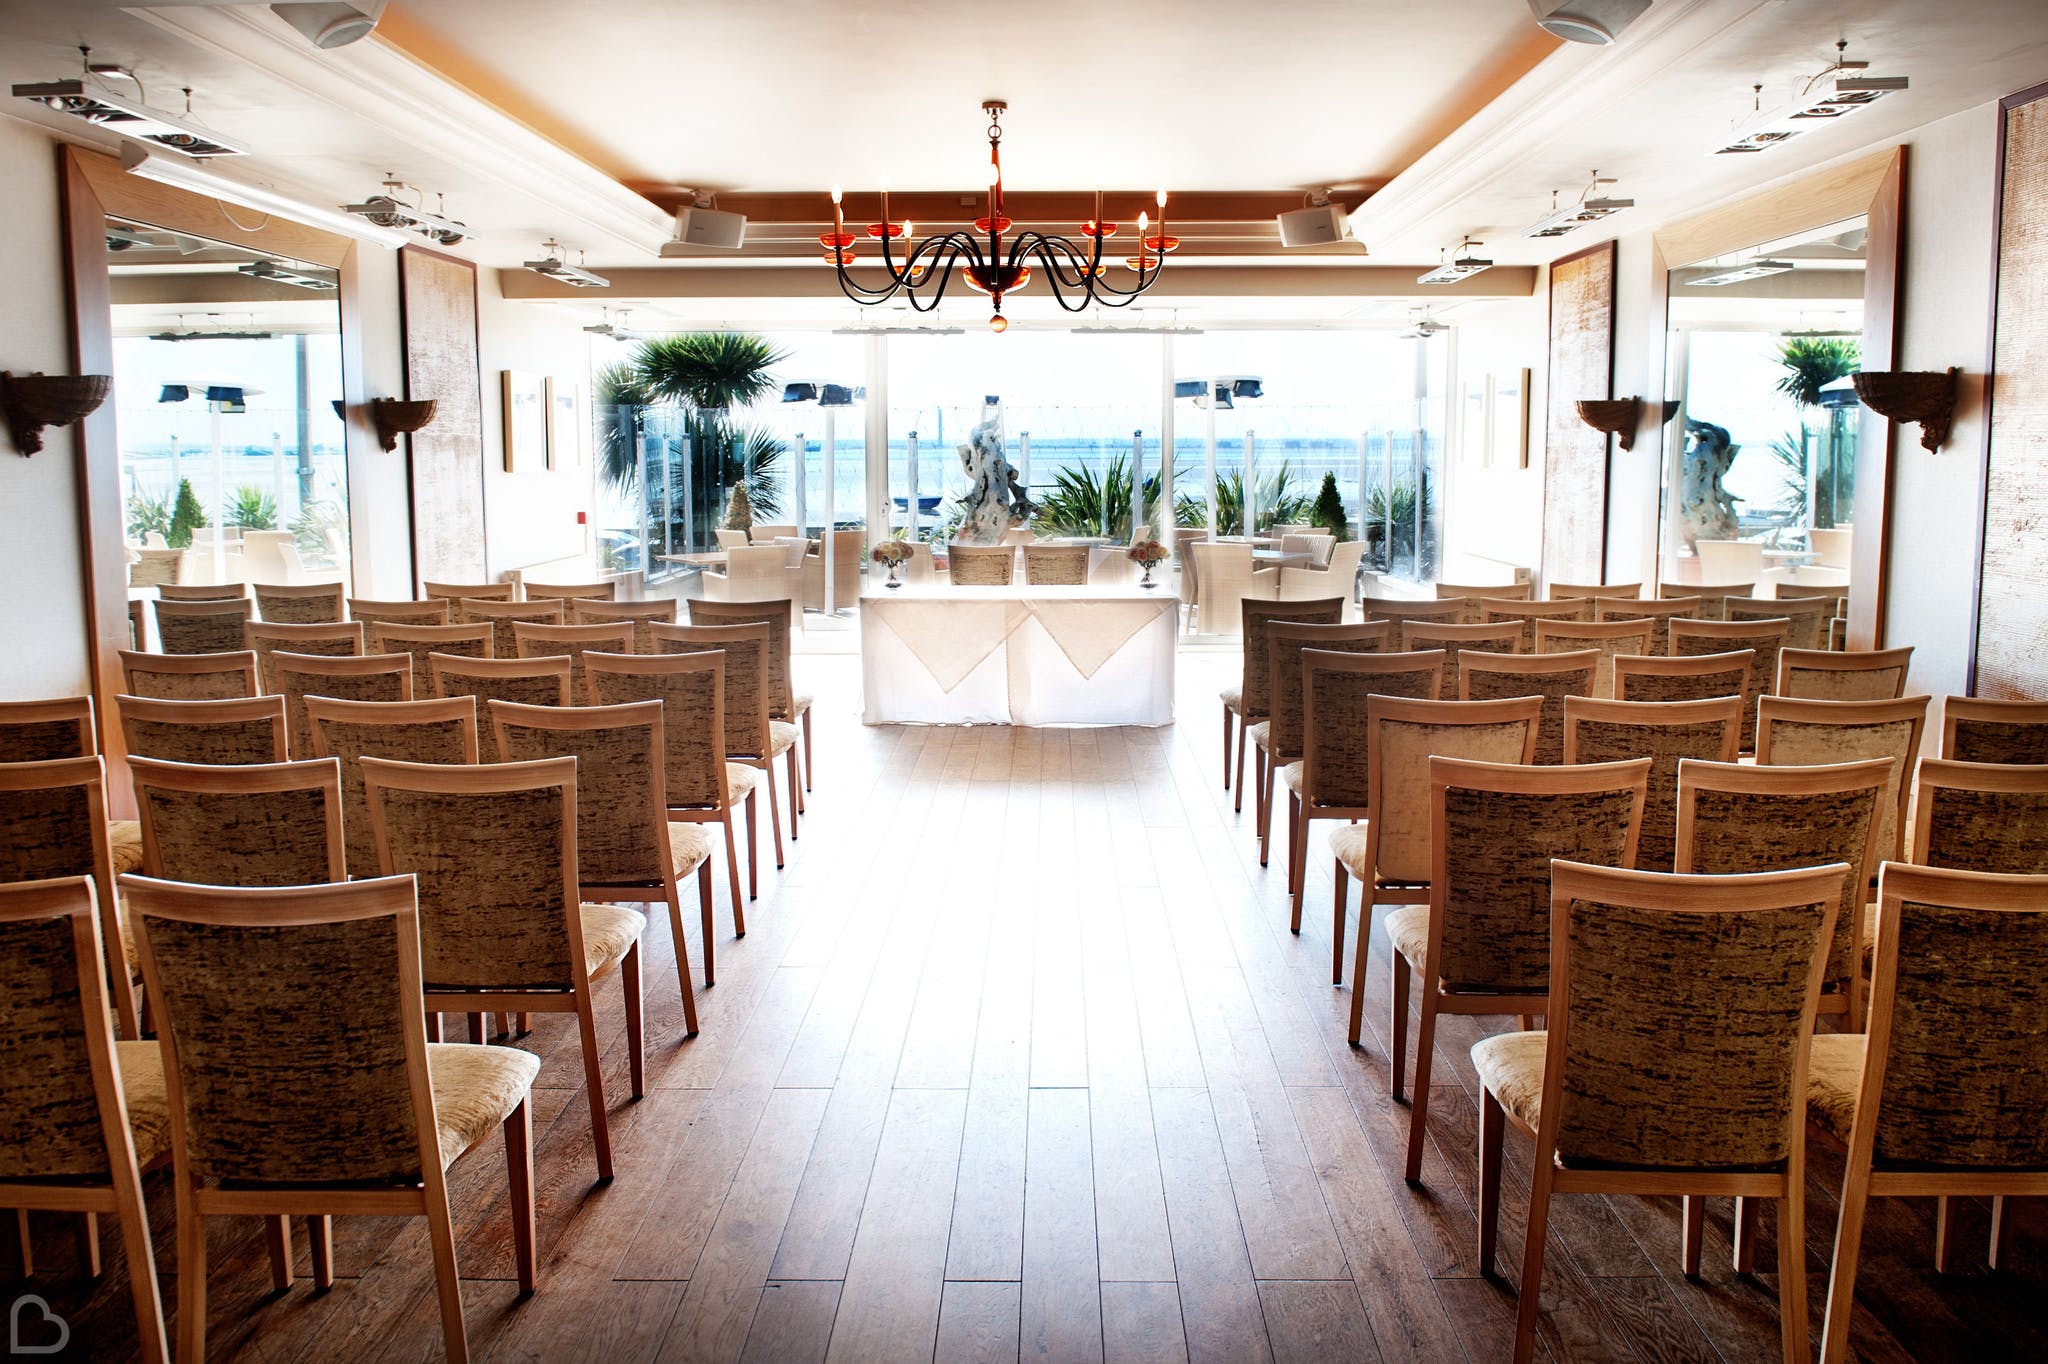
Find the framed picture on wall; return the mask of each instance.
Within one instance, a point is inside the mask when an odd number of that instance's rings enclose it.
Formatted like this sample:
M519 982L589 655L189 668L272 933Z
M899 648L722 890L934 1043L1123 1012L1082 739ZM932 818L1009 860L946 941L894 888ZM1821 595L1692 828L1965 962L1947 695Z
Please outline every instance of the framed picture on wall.
M543 472L548 466L548 427L547 382L543 376L508 370L502 372L504 465L507 473Z
M1491 376L1489 462L1525 470L1528 466L1530 369L1518 369Z
M583 448L588 425L585 417L582 385L576 381L550 376L546 382L548 413L548 466L552 469L575 468L583 462Z
M1488 425L1487 404L1491 376L1475 375L1463 379L1460 384L1459 409L1460 454L1462 462L1476 466L1486 464L1488 451Z

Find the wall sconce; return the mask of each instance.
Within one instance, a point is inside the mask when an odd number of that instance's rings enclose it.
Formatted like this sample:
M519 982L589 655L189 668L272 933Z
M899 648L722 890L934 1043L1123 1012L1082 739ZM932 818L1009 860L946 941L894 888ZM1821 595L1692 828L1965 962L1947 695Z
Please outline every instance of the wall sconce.
M1851 378L1858 398L1870 409L1896 423L1917 423L1922 427L1921 445L1932 453L1945 442L1950 432L1959 369L1953 366L1944 372L1872 371L1854 373Z
M1620 450L1632 450L1640 411L1640 399L1632 396L1627 398L1602 400L1578 400L1574 405L1582 422L1605 435L1617 436Z
M370 414L382 449L388 452L396 451L398 435L413 433L430 423L436 414L437 400L406 400L390 398L377 398L369 401Z
M111 375L16 375L0 370L0 403L12 441L22 456L31 456L43 449L42 431L45 427L71 425L101 406L111 388Z

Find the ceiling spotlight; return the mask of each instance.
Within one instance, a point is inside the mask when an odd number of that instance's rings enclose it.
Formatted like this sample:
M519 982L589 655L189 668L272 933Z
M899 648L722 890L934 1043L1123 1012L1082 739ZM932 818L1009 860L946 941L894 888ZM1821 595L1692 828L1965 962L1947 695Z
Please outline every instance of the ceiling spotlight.
M284 266L277 261L265 259L242 265L237 268L237 273L256 279L317 291L334 291L337 287L337 281L330 277Z
M1732 135L1715 146L1715 155L1742 155L1767 151L1866 107L1889 94L1909 89L1909 77L1867 75L1868 63L1845 59L1846 39L1837 42L1838 61L1809 80L1799 95L1788 104L1765 111L1761 103L1762 85L1753 86L1753 113L1735 129Z
M1613 177L1600 177L1595 169L1590 183L1575 204L1559 207L1554 190L1551 214L1522 231L1526 238L1551 238L1563 236L1589 223L1595 222L1634 206L1634 199L1603 196L1598 191L1617 182Z
M1450 284L1474 276L1492 267L1494 261L1472 256L1468 248L1484 244L1466 237L1458 246L1457 255L1448 260L1442 260L1437 267L1417 277L1419 284Z
M242 155L246 151L191 119L190 88L184 90L187 106L182 115L146 105L139 81L134 98L107 90L103 78L114 75L134 82L133 74L110 67L94 67L89 60L89 48L79 48L86 69L79 78L47 82L18 83L11 86L13 95L162 149L195 158Z
M1411 310L1409 330L1399 334L1399 339L1428 340L1451 329L1448 325L1431 319L1426 308Z
M1744 282L1794 270L1796 265L1791 261L1774 259L1758 259L1741 266L1685 282L1688 287L1716 287Z
M420 197L422 192L388 174L382 185L382 193L371 196L361 203L341 205L342 211L360 216L381 227L413 231L439 244L452 245L461 241L470 233L465 224L447 219L444 212L430 213L415 204L408 204L398 196L408 192Z
M628 326L632 309L620 309L615 323L610 309L604 309L601 323L586 325L581 329L586 333L602 336L619 341L631 341L649 339L649 334L632 329Z
M581 288L610 287L610 280L578 266L569 266L564 256L564 249L559 242L550 239L543 243L543 258L521 262L523 268L568 285Z
M1528 0L1539 27L1557 37L1572 42L1601 45L1613 42L1624 28L1649 8L1651 0Z
M359 0L355 3L326 3L315 0L297 0L297 2L273 3L270 7L274 14L300 33L316 47L325 50L345 46L367 37L375 28L388 0Z

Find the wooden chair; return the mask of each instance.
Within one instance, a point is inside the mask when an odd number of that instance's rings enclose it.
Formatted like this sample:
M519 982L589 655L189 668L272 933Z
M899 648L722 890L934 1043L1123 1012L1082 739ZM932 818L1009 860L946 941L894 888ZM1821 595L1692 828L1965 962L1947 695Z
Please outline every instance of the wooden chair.
M1939 757L1944 760L1985 763L2048 764L2048 701L1998 700L1950 695L1944 700Z
M348 618L362 622L371 627L381 624L431 626L449 625L452 603L442 598L417 601L380 600L350 597L347 601Z
M1276 596L1282 600L1313 600L1336 595L1348 603L1357 599L1360 564L1367 546L1364 541L1338 541L1331 547L1329 561L1322 567L1281 566Z
M767 794L777 869L784 867L781 809L773 781L775 760L783 757L789 798L789 829L792 842L797 838L801 798L795 748L801 733L796 725L773 718L768 659L777 627L767 623L721 626L655 626L651 630L663 651L680 654L718 649L728 655L723 675L726 758L759 770ZM754 850L750 823L750 870Z
M238 651L244 648L243 628L252 616L254 605L247 597L221 600L183 601L160 599L154 604L156 630L160 646L165 654L214 654Z
M804 569L800 547L742 544L726 550L726 561L722 571L705 571L699 580L704 599L731 602L802 600L804 586Z
M385 876L410 873L416 878L426 1011L478 1014L497 1011L574 1013L577 1020L598 1175L607 1181L614 1173L592 987L595 981L616 973L623 986L631 1094L637 1099L645 1093L640 941L646 922L641 912L617 905L580 903L577 891L577 761L566 758L465 767L412 764L373 758L361 759L374 839Z
M1731 696L1696 701L1658 703L1569 698L1565 701L1565 764L1651 759L1644 815L1638 840L1635 868L1666 873L1672 869L1676 852L1677 776L1680 761L1687 758L1734 763L1737 756L1740 727L1740 700Z
M1533 599L1534 583L1527 581L1518 583L1486 585L1462 585L1439 582L1434 585L1436 598L1447 600L1456 599L1466 603L1463 619L1466 623L1484 623L1483 604L1486 600L1527 602Z
M147 648L147 625L144 600L139 598L130 598L126 608L129 624L129 650L139 651Z
M187 584L165 583L156 585L159 600L176 602L239 600L250 600L249 585L243 582L214 584Z
M1585 622L1539 619L1533 625L1533 653L1596 651L1596 670L1593 696L1610 700L1614 694L1613 658L1619 654L1648 655L1655 630L1653 622L1621 620L1598 622Z
M1244 790L1245 750L1252 740L1251 729L1268 718L1271 706L1268 691L1271 680L1266 633L1273 623L1337 624L1343 619L1344 599L1326 598L1317 600L1285 602L1276 600L1241 599L1239 627L1242 641L1239 685L1219 692L1223 710L1224 759L1224 788L1233 786L1230 750L1235 726L1237 791L1234 808L1241 813ZM1270 790L1263 771L1254 766L1259 790ZM1263 800L1254 806L1263 816L1266 808Z
M1088 580L1089 547L1085 545L1053 545L1032 543L1023 546L1026 583L1030 585L1085 585Z
M618 584L616 580L571 584L550 584L526 580L523 586L524 597L528 602L581 600L610 602L616 600Z
M421 764L474 765L480 760L477 702L472 695L396 701L354 701L312 696L306 704L314 754L339 761L347 872L354 877L373 877L381 872L370 820L360 760L369 757Z
M106 811L103 759L94 755L42 761L0 763L0 826L8 835L0 841L0 884L90 876L98 903L98 914L121 1036L130 1039L140 1038L138 996L134 986L133 941L111 888L116 884Z
M1742 751L1754 750L1758 698L1770 692L1777 674L1778 656L1786 642L1789 620L1734 619L1723 621L1676 620L1669 625L1672 656L1691 657L1752 649L1751 672L1743 692Z
M949 573L953 586L1007 586L1011 584L1015 566L1015 550L1008 545L976 546L955 543L948 546Z
M414 697L430 696L435 693L431 657L436 654L452 657L484 659L491 658L495 630L490 624L421 624L373 622L368 625L370 651L379 654L407 654L412 660Z
M1405 623L1411 621L1457 624L1466 622L1467 601L1462 598L1425 599L1385 598L1367 596L1361 600L1361 617L1366 620L1386 620Z
M1615 700L1657 702L1687 701L1725 696L1744 696L1751 676L1755 652L1749 648L1721 653L1683 656L1617 655L1614 660Z
M1865 1213L1871 1197L1937 1196L1936 1264L1945 1270L1953 1237L1946 1211L1953 1197L1993 1195L1992 1267L1998 1269L2010 1227L2003 1202L2008 1195L2048 1195L2048 1128L2040 1119L2048 1098L2048 1025L2039 1006L2038 985L2048 969L2048 877L1995 875L1889 864L1880 876L1878 929L1868 1034L1815 1035L1808 1070L1807 1117L1814 1129L1847 1151L1820 1356L1828 1364L1845 1362Z
M796 689L791 662L789 621L801 617L793 602L788 603L787 618L778 617L775 602L733 603L708 602L700 599L690 602L691 625L732 625L765 624L771 627L769 634L768 671L771 719L801 725L803 790L810 791L813 779L812 693ZM652 649L634 652L661 652L659 640L651 629L647 633ZM798 799L795 806L801 813L806 806Z
M494 699L530 705L573 705L570 660L565 656L532 659L510 658L501 659L456 657L436 653L429 656L436 698L472 694L481 709ZM488 759L498 761L494 735L485 746Z
M1413 985L1419 985L1420 1007L1405 1176L1410 1183L1420 1182L1438 1014L1532 1016L1547 1005L1550 927L1549 878L1553 859L1614 867L1632 863L1644 802L1649 760L1571 766L1506 765L1435 756L1428 761L1429 876L1428 904L1397 907L1383 921L1392 952L1392 1093L1404 1099L1408 1003Z
M764 778L758 769L729 761L725 755L724 680L726 657L722 650L624 659L595 655L588 672L593 702L601 707L656 699L663 703L664 790L670 822L718 823L723 829L735 936L745 934L744 901L741 895L733 811L744 804L748 827L750 895L757 892L754 792ZM713 983L715 962L712 938L704 937L704 980L707 987Z
M160 654L131 651L119 652L125 694L160 699L191 700L246 698L261 694L256 655L250 650L237 650L231 652L199 654Z
M567 601L570 624L598 624L631 623L634 630L634 653L646 654L659 653L646 627L650 624L659 623L672 624L677 622L677 602L675 598L621 602L573 598Z
M1920 762L1915 781L1914 813L1909 860L1923 866L1993 873L2032 875L2048 873L2048 765L1987 764L1925 759Z
M93 700L88 695L46 700L0 702L0 762L9 763L44 761L89 756L98 752Z
M1774 693L1780 696L1831 701L1870 701L1895 700L1904 695L1913 648L1909 646L1895 649L1862 651L1807 650L1790 648L1781 649Z
M1249 727L1260 756L1254 768L1263 781L1256 805L1261 867L1268 864L1275 783L1279 768L1303 757L1303 687L1302 654L1305 649L1350 653L1377 653L1383 651L1392 634L1394 623L1383 621L1354 624L1269 620L1263 628L1270 683L1264 692L1271 708L1267 719Z
M138 758L131 760L144 845L143 874L157 880L214 885L301 886L346 880L340 768L334 759L228 766L203 766Z
M1498 655L1522 653L1527 637L1527 629L1523 624L1510 622L1455 624L1430 621L1404 621L1400 623L1400 648L1406 652L1442 650L1445 655L1442 688L1447 697L1456 697L1460 686L1459 658L1465 649Z
M1641 599L1644 585L1640 582L1615 584L1577 584L1553 582L1545 582L1545 598L1552 601L1572 599L1592 600L1609 599Z
M284 699L276 695L196 701L165 700L124 695L116 698L126 750L130 756L178 763L220 766L279 763L288 761L288 734Z
M1478 599L1479 619L1484 623L1525 622L1528 636L1533 639L1533 622L1543 619L1589 622L1593 619L1593 598L1576 598L1553 601L1543 600L1518 600L1487 597Z
M1290 932L1300 933L1310 824L1316 819L1354 821L1368 815L1370 780L1366 749L1368 698L1376 695L1435 700L1441 695L1441 652L1357 654L1303 650L1301 657L1303 697L1303 759L1282 766L1279 775L1289 794L1289 852ZM1345 921L1345 891L1340 883L1335 898L1332 952L1332 983L1341 983Z
M473 584L441 583L423 581L422 598L447 600L457 604L470 601L494 601L509 602L516 599L516 584L509 582Z
M412 700L412 659L406 654L369 655L358 657L326 657L279 653L272 656L272 666L288 712L290 750L295 757L309 757L315 749L305 702L310 695L343 700L388 702Z
M1835 614L1833 598L1805 598L1783 597L1768 599L1730 597L1724 600L1725 618L1728 622L1784 620L1788 622L1785 647L1808 650L1824 650L1827 642L1827 620Z
M609 706L583 707L529 707L494 701L489 708L499 751L511 762L568 756L576 758L578 893L583 899L666 904L671 927L687 1036L696 1036L698 1025L678 883L694 871L697 880L702 935L708 951L714 936L711 871L712 842L702 823L669 821L667 813L663 700Z
M1754 595L1756 585L1754 581L1735 583L1697 584L1659 584L1658 599L1669 599L1679 597L1697 597L1701 604L1694 618L1705 620L1726 620L1725 603L1729 597L1748 598Z
M162 1001L160 1034L171 1130L177 1213L178 1359L204 1359L206 1319L206 1219L222 1215L310 1216L316 1289L333 1281L328 1218L334 1215L426 1216L435 1266L445 1354L455 1364L469 1357L444 1169L500 1129L508 1168L515 1272L521 1293L531 1293L535 1279L530 1093L539 1059L514 1048L433 1045L426 1042L421 989L421 921L408 877L319 886L282 888L189 887L129 877L123 888L140 921L143 965L153 997ZM284 1013L320 1021L281 1038L276 1021ZM289 1282L289 1246L278 1236L271 1247Z
M252 621L245 626L244 646L256 653L262 688L268 694L282 690L271 659L280 650L303 657L314 656L336 657L361 656L365 653L366 627L360 622L339 622L294 625Z
M1594 598L1594 621L1632 620L1648 620L1653 626L1650 646L1646 653L1657 656L1669 655L1668 622L1674 618L1696 618L1703 601L1697 597L1679 597L1659 600L1625 600L1606 598Z
M155 1042L116 1042L110 1025L95 885L88 877L73 877L0 886L0 1004L10 1023L0 1034L0 1068L14 1115L0 1136L0 1207L14 1208L24 1227L29 1209L82 1213L82 1258L90 1275L100 1274L97 1215L115 1214L127 1265L139 1355L151 1364L170 1364L141 1172L169 1160L171 1123L160 1052Z
M571 659L571 696L573 701L587 694L581 659L586 652L631 654L635 652L635 632L631 623L604 623L577 625L550 624L517 621L512 623L516 656L523 658L566 656Z
M456 621L465 624L490 624L493 630L492 656L509 660L518 656L514 624L522 622L560 625L566 616L562 601L529 602L466 599L456 603Z
M749 529L750 543L769 543L781 538L797 538L797 526L793 523L766 523L757 521Z
M1250 543L1198 541L1188 544L1189 561L1195 566L1195 631L1199 634L1228 634L1242 625L1242 604L1245 598L1278 600L1279 577L1275 570L1255 570Z
M1458 700L1474 701L1504 699L1521 696L1538 696L1543 703L1533 764L1554 765L1564 763L1564 701L1567 696L1590 697L1600 655L1593 650L1546 654L1494 654L1467 649L1461 653Z
M1721 874L1781 870L1842 862L1856 870L1839 901L1818 1013L1843 1016L1847 1030L1862 1031L1863 905L1867 886L1882 859L1876 838L1877 818L1887 799L1893 768L1889 758L1813 766L1755 765L1682 760L1679 765L1674 869L1681 874Z
M1878 812L1873 840L1877 853L1870 872L1875 875L1878 862L1903 859L1913 772L1918 761L1929 699L1925 696L1886 701L1821 701L1768 696L1760 702L1756 747L1757 765L1821 765L1882 758L1891 762L1885 797Z
M287 585L255 584L253 589L258 612L264 622L286 624L315 624L339 622L345 618L346 584L339 582Z
M1567 1192L1717 1195L1776 1199L1782 1357L1789 1364L1809 1360L1803 1207L1807 1051L1836 905L1848 866L1735 876L1675 876L1557 862L1551 872L1551 956L1545 1030L1500 1034L1475 1044L1471 1055L1481 1083L1479 1210L1480 1266L1492 1274L1507 1123L1534 1136L1534 1163L1513 1358L1519 1364L1533 1359L1551 1199Z
M1357 1045L1362 1032L1363 985L1373 906L1382 903L1409 905L1427 902L1431 870L1431 819L1427 796L1430 758L1438 756L1525 766L1533 754L1542 701L1534 697L1476 702L1408 699L1377 695L1367 699L1366 759L1369 794L1365 822L1334 829L1328 838L1335 865L1335 917L1342 922L1350 877L1358 878L1363 892L1355 958L1349 1040ZM1341 972L1333 965L1333 984L1341 983Z

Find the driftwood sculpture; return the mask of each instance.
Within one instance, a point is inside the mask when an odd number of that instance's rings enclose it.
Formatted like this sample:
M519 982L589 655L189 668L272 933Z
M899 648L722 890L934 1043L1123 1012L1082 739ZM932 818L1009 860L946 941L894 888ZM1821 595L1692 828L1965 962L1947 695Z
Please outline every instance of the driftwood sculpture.
M1726 490L1722 482L1741 447L1731 443L1729 432L1724 428L1688 417L1685 422L1687 441L1683 461L1680 515L1681 532L1686 546L1691 549L1699 539L1730 540L1740 536L1735 504L1740 500Z
M992 545L1000 542L1005 532L1027 520L1033 508L1005 455L1000 397L985 396L981 422L973 429L969 442L956 447L970 486L962 501L964 517L951 540L966 545Z

